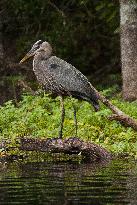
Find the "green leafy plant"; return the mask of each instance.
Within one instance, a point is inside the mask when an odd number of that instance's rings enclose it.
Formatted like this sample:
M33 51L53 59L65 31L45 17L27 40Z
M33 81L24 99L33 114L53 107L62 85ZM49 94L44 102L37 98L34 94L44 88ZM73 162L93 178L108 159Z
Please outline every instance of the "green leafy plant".
M12 140L16 139L21 136L30 136L36 138L58 137L58 132L60 124L60 105L58 97L57 98L53 98L46 94L43 96L37 96L23 95L22 99L19 103L17 108L12 101L8 101L5 105L0 107L0 123L1 139L8 139ZM125 128L119 123L115 121L109 121L107 117L111 114L111 111L101 104L101 108L99 112L94 112L92 107L89 103L69 98L66 98L65 101L66 115L65 119L63 132L64 138L76 135L75 134L75 129L73 117L73 112L72 105L74 102L77 107L78 133L78 135L81 139L91 141L99 144L105 147L111 151L117 153L121 153L125 152L135 156L137 155L137 133L130 128ZM131 103L123 101L120 97L114 97L112 100L113 103L126 113L132 117L137 118L137 102L133 102ZM110 94L110 89L104 92ZM115 90L112 88L112 92Z

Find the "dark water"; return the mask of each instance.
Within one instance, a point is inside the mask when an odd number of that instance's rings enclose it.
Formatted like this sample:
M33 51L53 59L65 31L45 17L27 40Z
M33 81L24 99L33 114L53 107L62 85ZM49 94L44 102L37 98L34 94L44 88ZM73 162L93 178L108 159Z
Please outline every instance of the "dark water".
M45 162L35 163L30 163L16 162L8 164L0 164L0 204L15 204L32 204L36 205L43 204L56 205L81 204L98 205L105 204L109 205L114 204L130 204L137 205L137 166L135 161L121 160L115 160L106 165L98 164L79 164L57 163L49 163Z

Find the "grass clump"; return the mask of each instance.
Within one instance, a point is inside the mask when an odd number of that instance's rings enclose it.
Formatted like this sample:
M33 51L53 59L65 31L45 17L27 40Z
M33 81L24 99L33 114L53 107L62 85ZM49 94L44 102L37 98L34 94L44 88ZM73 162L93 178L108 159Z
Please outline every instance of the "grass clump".
M18 138L20 136L30 136L36 138L57 137L60 123L60 103L59 98L53 98L46 94L42 97L38 96L23 95L22 99L16 107L12 101L7 101L4 105L0 107L0 139L11 139L11 141ZM106 118L111 114L111 111L103 105L101 103L101 108L99 112L94 113L93 109L89 103L72 99L68 97L65 100L66 115L64 125L63 133L64 137L75 136L75 130L73 116L73 111L72 104L76 103L77 107L78 133L78 135L81 139L91 141L99 144L105 147L109 150L115 153L128 153L128 154L137 157L137 132L130 128L125 128L119 123L115 121L110 121ZM113 104L114 104L127 114L133 117L133 118L137 118L137 102L133 102L131 103L123 101L120 97L113 97L111 100ZM103 91L106 93L108 91Z

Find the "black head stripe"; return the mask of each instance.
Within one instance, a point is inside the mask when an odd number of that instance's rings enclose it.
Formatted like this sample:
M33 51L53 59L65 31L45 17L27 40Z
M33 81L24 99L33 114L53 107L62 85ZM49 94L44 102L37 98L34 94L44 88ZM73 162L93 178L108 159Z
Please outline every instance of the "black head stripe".
M37 43L36 41L32 47L34 49L38 49L41 45L43 43L42 40L38 40Z
M34 45L40 45L44 42L42 40L38 40L37 43L36 41Z

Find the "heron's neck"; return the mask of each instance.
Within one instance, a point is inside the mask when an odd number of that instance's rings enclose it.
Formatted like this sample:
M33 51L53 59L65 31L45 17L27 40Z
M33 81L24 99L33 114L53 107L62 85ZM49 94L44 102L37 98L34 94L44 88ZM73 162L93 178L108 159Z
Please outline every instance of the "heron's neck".
M34 56L33 63L33 69L36 74L38 72L39 74L39 70L41 70L43 63L45 63L51 56L51 51L50 53L48 52L43 51L39 53L38 53Z

